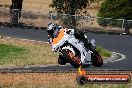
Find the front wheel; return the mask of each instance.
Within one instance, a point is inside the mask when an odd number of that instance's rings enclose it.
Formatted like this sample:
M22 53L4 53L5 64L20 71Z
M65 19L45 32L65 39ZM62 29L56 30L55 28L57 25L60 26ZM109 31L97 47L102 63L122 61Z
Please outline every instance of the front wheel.
M61 55L59 55L58 62L58 64L63 65L65 65L67 62L65 57Z
M103 60L101 56L102 55L99 55L98 53L94 55L92 61L92 65L96 67L101 67L103 64Z
M80 67L80 64L74 60L72 60L74 59L70 57L69 53L70 52L64 49L63 51L62 49L62 53L67 60L72 66L76 68ZM79 59L78 58L78 60L79 60Z

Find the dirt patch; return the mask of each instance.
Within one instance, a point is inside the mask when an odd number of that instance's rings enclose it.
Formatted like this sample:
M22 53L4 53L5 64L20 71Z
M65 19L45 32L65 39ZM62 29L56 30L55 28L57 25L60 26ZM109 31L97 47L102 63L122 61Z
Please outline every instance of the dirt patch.
M0 74L0 79L1 77L0 82L3 84L10 84L14 83L14 84L25 81L25 82L30 83L35 83L39 84L44 83L49 83L50 81L55 82L56 80L57 78L58 80L58 81L63 79L63 80L68 77L65 77L68 75L64 74L66 75L62 74L56 74L52 73L54 74L48 73L43 73L45 74L39 73L17 73L11 74L13 73L8 73L6 74Z
M13 85L23 83L31 84L35 84L39 85L40 84L44 86L44 84L46 88L49 87L59 86L57 87L61 86L62 88L64 87L69 83L70 83L69 85L75 86L76 84L75 80L76 76L76 74L71 73L67 74L69 73L65 74L67 73L12 73L14 74L10 73L5 73L7 74L0 74L0 83L4 85L2 86L5 86L13 84Z
M10 16L4 15L0 15L0 22L10 22Z

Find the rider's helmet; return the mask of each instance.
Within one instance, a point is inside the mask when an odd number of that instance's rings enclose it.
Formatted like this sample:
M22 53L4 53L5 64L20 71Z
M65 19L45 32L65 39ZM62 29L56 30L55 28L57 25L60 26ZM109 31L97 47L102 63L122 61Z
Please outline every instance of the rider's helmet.
M56 24L52 23L48 23L48 29L46 30L54 30L56 26Z
M48 23L47 31L49 36L53 38L54 36L54 31L56 28L56 24L52 23Z

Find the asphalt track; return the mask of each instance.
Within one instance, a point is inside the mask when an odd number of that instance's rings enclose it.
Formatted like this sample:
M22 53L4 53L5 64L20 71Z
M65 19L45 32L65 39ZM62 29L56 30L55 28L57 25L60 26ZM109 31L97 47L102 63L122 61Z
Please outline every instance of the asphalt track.
M126 58L120 61L114 62L105 63L102 67L95 67L91 66L84 69L92 71L95 70L105 70L105 71L109 70L113 71L115 70L126 71L131 70L132 72L132 36L130 35L118 35L100 34L86 33L86 36L87 34L89 40L91 39L95 39L96 41L96 45L99 45L104 47L112 51L120 53L125 55L126 57ZM7 37L19 38L24 39L34 40L38 41L42 41L47 42L47 32L44 30L38 30L28 29L14 28L10 28L0 27L0 35ZM71 66L67 64L66 66L54 65L35 66L18 67L16 68L2 68L1 67L0 72L9 72L7 71L14 72L72 72L77 70Z

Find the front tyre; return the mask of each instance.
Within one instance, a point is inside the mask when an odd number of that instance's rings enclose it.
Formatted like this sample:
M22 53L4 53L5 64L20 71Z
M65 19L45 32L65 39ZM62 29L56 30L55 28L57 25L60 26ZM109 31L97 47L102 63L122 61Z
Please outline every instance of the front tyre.
M96 67L101 67L103 64L103 60L101 56L102 55L99 55L98 53L94 55L92 61L92 65Z
M76 68L80 67L80 64L76 63L78 62L73 61L73 59L67 54L69 54L67 50L64 49L63 51L62 49L62 53L63 55L72 66Z
M65 65L67 62L65 58L61 55L59 55L58 62L58 64L63 65Z

